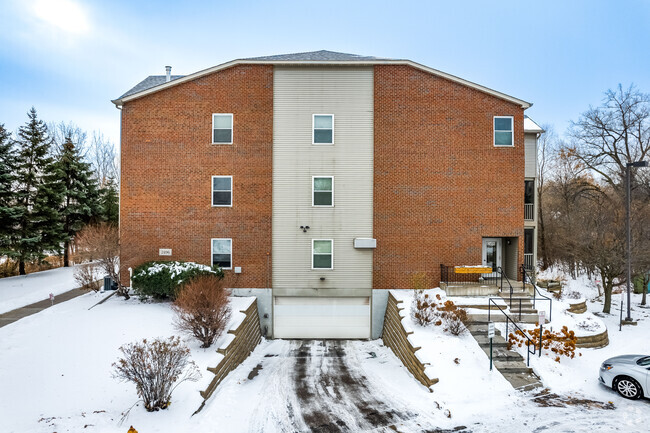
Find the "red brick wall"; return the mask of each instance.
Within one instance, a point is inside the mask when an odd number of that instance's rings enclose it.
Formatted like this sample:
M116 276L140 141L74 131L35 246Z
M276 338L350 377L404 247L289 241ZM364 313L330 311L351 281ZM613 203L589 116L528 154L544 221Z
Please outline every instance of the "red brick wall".
M240 65L190 81L124 104L122 111L121 186L120 228L123 260L133 266L148 260L186 260L210 265L211 238L233 238L233 266L242 266L242 274L233 275L232 287L268 287L270 279L269 259L266 255L271 253L272 145L273 105L273 67L269 65ZM233 208L211 208L211 179L212 175L233 175ZM233 145L211 145L212 113L234 113ZM172 248L172 257L159 257L158 248Z
M524 152L523 110L520 106L408 66L376 65L375 72L374 236L378 239L374 255L373 288L410 288L411 274L425 271L435 286L439 283L441 263L448 265L469 265L481 263L482 237L519 237L518 263L523 263L523 216ZM494 148L493 143L493 119L495 115L514 115L514 148Z

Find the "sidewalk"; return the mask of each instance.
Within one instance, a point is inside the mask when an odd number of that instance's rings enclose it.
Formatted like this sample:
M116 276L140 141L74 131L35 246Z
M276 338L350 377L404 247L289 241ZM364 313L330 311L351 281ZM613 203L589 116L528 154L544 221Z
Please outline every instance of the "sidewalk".
M48 299L40 301L10 311L0 315L0 328L5 326L25 317L32 315L52 306L52 302ZM54 305L64 302L89 292L88 290L77 289L73 289L55 296Z

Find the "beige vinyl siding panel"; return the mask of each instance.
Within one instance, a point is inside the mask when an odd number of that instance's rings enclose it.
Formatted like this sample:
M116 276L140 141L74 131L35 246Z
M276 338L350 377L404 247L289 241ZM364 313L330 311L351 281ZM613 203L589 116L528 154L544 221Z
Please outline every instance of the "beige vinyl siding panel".
M531 178L536 177L537 165L537 151L536 147L537 141L536 134L525 134L525 140L524 144L525 148L525 178Z
M273 269L272 280L274 289L370 289L372 285L372 250L355 249L352 244L355 237L372 237L373 217L373 67L288 67L276 66L274 70L273 197L272 250ZM312 145L312 114L334 114L334 145ZM312 207L312 176L334 176L334 207ZM333 270L312 270L311 239L333 239ZM299 227L306 225L311 227L305 234Z

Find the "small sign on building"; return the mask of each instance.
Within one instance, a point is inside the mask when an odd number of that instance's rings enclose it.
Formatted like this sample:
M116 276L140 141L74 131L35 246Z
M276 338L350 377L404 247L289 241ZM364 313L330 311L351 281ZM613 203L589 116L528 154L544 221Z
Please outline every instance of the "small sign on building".
M539 323L540 325L544 325L546 322L546 317L545 319L546 313L544 310L540 310L538 313L539 317Z
M168 249L163 248L159 249L159 255L162 256L171 256L172 254L172 249Z

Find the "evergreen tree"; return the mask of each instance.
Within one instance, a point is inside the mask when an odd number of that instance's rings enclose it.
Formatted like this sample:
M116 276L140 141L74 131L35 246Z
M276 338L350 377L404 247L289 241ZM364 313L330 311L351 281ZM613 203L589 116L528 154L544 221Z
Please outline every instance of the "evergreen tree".
M73 142L71 134L67 134L59 150L59 155L52 168L52 182L48 183L56 190L60 192L62 198L59 213L61 219L64 263L64 267L69 266L69 250L70 242L78 232L90 221L93 216L100 214L101 210L99 193L96 180L93 178L90 164L84 161L79 149ZM56 232L53 232L51 237L56 240Z
M15 180L16 156L13 147L13 142L11 138L11 134L7 132L3 124L0 124L0 256L4 255L13 256L13 252L10 247L16 226L18 214L18 210L15 205L13 190Z
M60 187L57 187L52 176L47 174L52 168L53 159L50 155L51 140L44 122L38 119L36 111L33 107L28 114L28 120L25 125L19 128L17 144L18 148L16 169L17 185L15 192L16 207L17 213L16 235L12 247L15 255L19 261L19 275L25 275L25 261L43 258L43 252L49 249L58 250L61 238L61 225L59 220L58 211L60 200Z
M109 177L105 186L101 188L100 198L102 211L102 220L117 226L119 221L119 199L117 186L112 177Z

